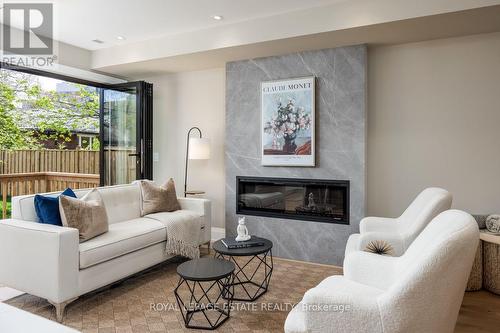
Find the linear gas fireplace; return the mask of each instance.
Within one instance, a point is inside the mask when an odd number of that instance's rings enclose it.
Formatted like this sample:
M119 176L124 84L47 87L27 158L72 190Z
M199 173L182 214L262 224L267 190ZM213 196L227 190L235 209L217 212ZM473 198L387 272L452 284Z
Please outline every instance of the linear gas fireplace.
M236 209L236 214L262 216L333 223L349 224L349 181L337 180L300 179L290 178L245 177L238 176L236 180L237 184Z

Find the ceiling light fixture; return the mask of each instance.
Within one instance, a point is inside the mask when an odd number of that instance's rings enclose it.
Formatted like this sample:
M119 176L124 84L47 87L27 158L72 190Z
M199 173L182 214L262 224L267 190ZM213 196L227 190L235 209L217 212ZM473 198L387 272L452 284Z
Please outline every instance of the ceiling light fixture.
M211 17L215 20L218 20L219 21L223 19L223 16L219 15L214 15Z
M116 38L119 40L124 40L127 39L123 36L117 36Z

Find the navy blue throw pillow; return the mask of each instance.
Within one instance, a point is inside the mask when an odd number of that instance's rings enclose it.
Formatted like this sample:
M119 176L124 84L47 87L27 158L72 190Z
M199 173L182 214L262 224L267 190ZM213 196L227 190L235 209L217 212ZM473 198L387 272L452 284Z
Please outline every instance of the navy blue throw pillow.
M40 195L36 194L34 200L35 210L40 222L41 223L62 226L61 216L59 210L59 195ZM60 194L75 198L77 197L71 188L68 188Z

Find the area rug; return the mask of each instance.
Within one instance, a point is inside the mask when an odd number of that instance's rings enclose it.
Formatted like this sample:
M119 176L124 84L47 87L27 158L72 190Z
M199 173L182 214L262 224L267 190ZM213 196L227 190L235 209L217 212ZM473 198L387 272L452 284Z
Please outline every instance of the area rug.
M63 324L86 333L98 333L180 332L196 332L196 330L186 329L176 302L173 291L179 281L175 269L183 260L173 259L112 286L83 296L68 306ZM240 302L235 306L230 319L215 332L282 332L285 319L293 304L300 301L305 291L313 287L328 276L341 273L341 269L336 267L284 260L275 258L269 291L252 304ZM55 310L46 300L26 294L10 300L6 303L55 321Z

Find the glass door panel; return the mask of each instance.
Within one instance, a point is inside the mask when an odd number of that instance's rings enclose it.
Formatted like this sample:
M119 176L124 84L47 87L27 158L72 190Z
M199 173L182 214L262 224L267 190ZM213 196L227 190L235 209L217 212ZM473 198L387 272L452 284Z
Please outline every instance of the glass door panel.
M137 179L141 162L140 145L137 134L137 91L135 87L130 87L119 90L103 89L103 119L102 124L103 146L103 159L102 167L103 185L112 185L129 183Z
M153 89L152 84L143 81L138 81L110 86L101 90L101 140L101 181L102 185L128 184L137 179L152 179L152 97Z

